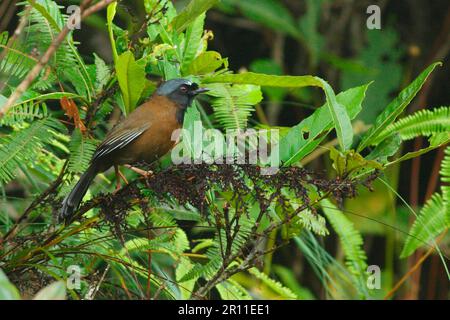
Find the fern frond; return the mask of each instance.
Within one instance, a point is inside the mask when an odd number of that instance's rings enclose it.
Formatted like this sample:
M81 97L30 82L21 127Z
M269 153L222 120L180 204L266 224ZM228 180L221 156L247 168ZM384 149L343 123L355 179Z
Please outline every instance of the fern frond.
M298 297L288 288L284 286L279 282L273 279L272 279L264 273L260 272L257 268L252 268L248 270L250 273L263 282L266 286L279 295L281 299L288 299L292 300L294 299L298 299Z
M431 110L422 110L401 119L387 127L384 131L380 133L379 137L375 140L375 144L377 144L385 139L394 133L398 133L403 140L409 140L419 136L430 136L439 133L450 131L450 107L441 107Z
M3 117L0 121L0 125L12 126L15 124L28 120L41 119L47 116L48 112L47 107L45 103L34 103L33 101L29 101L16 105L9 109L7 113Z
M221 298L224 300L252 300L252 298L249 294L245 288L235 281L231 279L229 279L217 285L216 284L216 288L219 293Z
M447 225L450 225L450 146L447 146L447 147L444 152L444 158L441 164L440 174L441 176L441 180L443 184L441 187L444 205L445 206Z
M214 114L224 129L245 129L247 126L247 122L249 117L254 110L254 106L262 100L262 94L259 86L249 85L211 84L207 87L211 89L207 94L214 97L211 102L214 112Z
M406 240L400 257L408 257L418 248L427 244L427 242L436 237L447 228L450 226L447 217L447 209L445 205L441 193L435 193L425 204L411 228L410 234Z
M363 245L363 239L360 233L355 228L353 223L333 204L329 200L325 199L321 201L323 211L328 220L339 237L340 242L346 258L346 264L351 273L357 276L361 276L365 274L367 267L367 258L365 252L362 247Z
M88 167L90 163L92 156L96 149L96 144L95 140L91 139L84 138L80 130L76 129L73 133L71 141L69 145L70 155L68 166L69 170L75 173L80 173L85 171Z
M20 79L24 77L31 69L37 61L37 59L23 52L17 40L11 42L7 31L0 33L0 55L3 55L4 57L0 62L0 74L3 74L9 77L14 77ZM6 82L10 83L10 80Z
M45 118L34 122L26 128L17 131L5 137L0 138L0 183L5 183L13 179L15 176L16 169L21 165L32 165L33 160L44 145L50 143L53 137L53 131L61 132L66 129L55 119L49 118Z

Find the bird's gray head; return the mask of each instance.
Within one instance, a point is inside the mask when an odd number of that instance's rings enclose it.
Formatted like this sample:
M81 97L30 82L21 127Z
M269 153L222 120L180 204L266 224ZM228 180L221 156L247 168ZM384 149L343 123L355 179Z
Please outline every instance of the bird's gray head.
M192 102L195 96L201 93L208 91L208 88L199 88L198 84L186 79L173 79L165 82L160 85L156 92L157 95L167 96L170 99L178 104L181 108L186 109Z

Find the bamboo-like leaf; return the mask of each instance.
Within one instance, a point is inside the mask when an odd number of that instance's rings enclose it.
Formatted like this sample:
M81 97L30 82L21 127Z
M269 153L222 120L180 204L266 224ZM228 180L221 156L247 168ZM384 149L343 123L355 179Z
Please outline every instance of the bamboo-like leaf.
M144 88L145 82L146 81L145 74L144 66L136 62L133 54L130 50L120 55L117 60L116 68L117 76L120 88L122 93L125 106L125 114L129 114L132 110L133 111L139 99Z
M183 32L189 25L193 21L199 16L212 7L219 1L217 0L191 0L187 6L172 20L172 26L174 30L178 33Z
M431 73L438 65L442 65L442 63L438 62L431 65L418 76L413 82L400 92L400 93L385 109L375 120L375 124L363 137L359 145L357 150L360 151L369 146L374 144L381 132L389 125L394 122L397 117L401 114L406 107L412 100L423 85Z
M289 166L298 161L314 150L315 147L325 138L327 133L333 128L333 120L327 105L323 105L307 118L303 120L297 125L291 128L285 136L280 140L280 159L285 166ZM359 87L353 88L341 93L336 96L337 101L345 107L350 119L354 119L361 110L361 104L364 99L369 84Z

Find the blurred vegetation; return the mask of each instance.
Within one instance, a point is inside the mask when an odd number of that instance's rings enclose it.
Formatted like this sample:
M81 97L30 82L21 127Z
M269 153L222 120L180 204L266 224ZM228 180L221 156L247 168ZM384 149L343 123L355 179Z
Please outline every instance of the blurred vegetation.
M282 0L202 0L182 1L150 0L118 1L84 19L80 30L71 31L34 80L9 109L3 107L67 22L67 6L80 1L32 1L2 0L0 8L0 75L0 144L0 298L63 298L68 266L81 266L81 289L67 290L71 299L177 299L200 298L243 299L449 299L449 275L448 271L450 210L450 123L449 94L450 7L447 1L426 1ZM190 129L194 121L201 120L205 129L280 128L281 173L269 181L249 180L253 172L241 167L223 168L222 180L199 180L212 175L208 168L175 170L166 156L158 166L156 179L171 181L172 190L154 187L131 172L124 173L132 183L115 195L113 171L98 176L80 210L85 215L70 226L57 225L54 216L60 202L87 166L96 146L122 115L128 114L153 92L160 80L185 76L213 89L210 94L196 102L186 115L184 127ZM189 172L209 191L198 194L208 203L206 216L196 202L195 187L187 195L178 190ZM382 30L368 30L366 8L374 3L381 8ZM371 274L365 271L370 264L381 267L381 288L370 289ZM252 190L241 204L233 201L243 183ZM225 172L235 174L241 185L227 180ZM258 199L271 198L265 210ZM228 214L239 228L231 230ZM301 175L301 167L308 170L307 178Z

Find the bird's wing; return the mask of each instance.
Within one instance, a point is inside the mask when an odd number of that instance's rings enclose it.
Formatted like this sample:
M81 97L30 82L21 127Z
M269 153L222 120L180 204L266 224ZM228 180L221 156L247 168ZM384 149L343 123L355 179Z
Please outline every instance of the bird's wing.
M93 157L93 161L99 158L107 155L116 150L122 149L128 145L137 138L150 127L150 123L147 123L142 126L130 129L120 130L109 135L98 147Z

